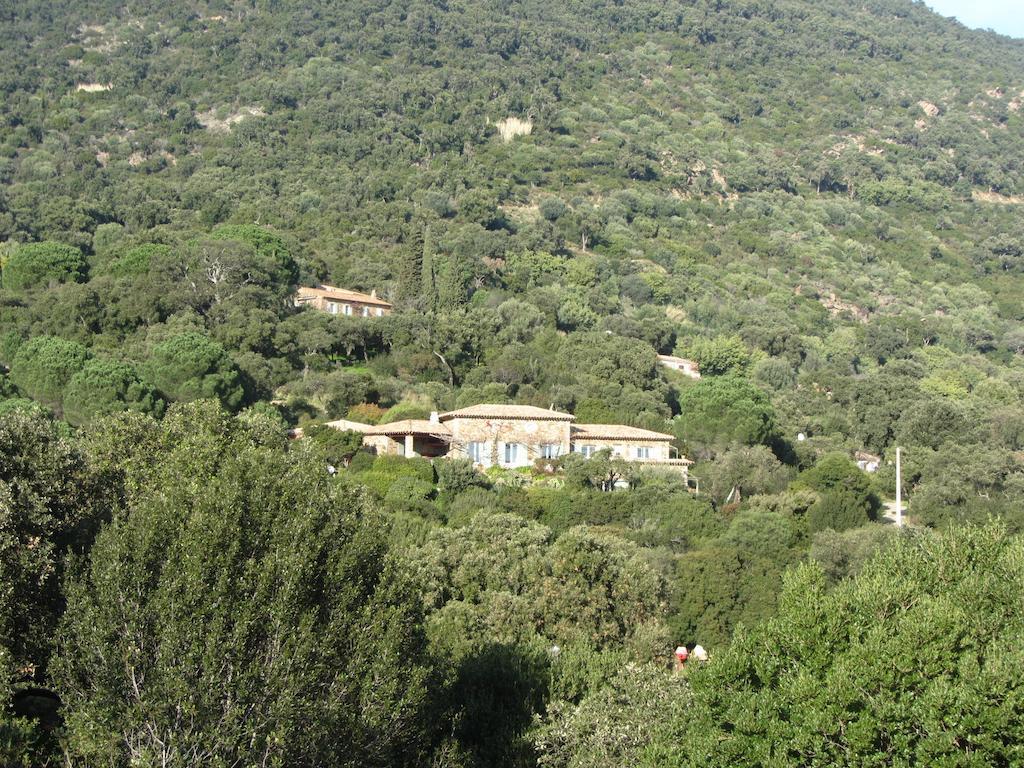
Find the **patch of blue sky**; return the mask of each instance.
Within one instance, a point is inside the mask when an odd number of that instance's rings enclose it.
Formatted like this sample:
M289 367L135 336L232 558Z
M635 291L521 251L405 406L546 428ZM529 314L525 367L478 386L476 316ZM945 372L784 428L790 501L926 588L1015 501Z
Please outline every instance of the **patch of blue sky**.
M927 5L942 15L955 17L966 26L973 28L991 29L1001 34L1018 38L1024 38L1024 0L925 0Z

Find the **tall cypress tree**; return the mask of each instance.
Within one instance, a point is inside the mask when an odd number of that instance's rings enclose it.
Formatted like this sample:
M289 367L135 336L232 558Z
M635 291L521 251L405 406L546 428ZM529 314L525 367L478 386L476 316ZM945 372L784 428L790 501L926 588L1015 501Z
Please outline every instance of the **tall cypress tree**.
M423 280L423 230L416 226L407 239L406 246L403 252L398 276L397 299L401 304L416 304L420 292Z
M422 239L421 276L422 282L420 302L424 309L428 311L435 309L437 302L437 292L434 262L433 243L430 226L428 223L423 229Z

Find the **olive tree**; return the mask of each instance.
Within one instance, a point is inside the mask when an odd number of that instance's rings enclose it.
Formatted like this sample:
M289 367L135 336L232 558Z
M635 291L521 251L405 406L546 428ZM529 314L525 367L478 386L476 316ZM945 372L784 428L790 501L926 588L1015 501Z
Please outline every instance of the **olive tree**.
M85 458L54 421L36 411L21 409L0 416L0 602L0 647L7 655L18 680L45 680L53 633L64 604L60 588L68 554L84 552L106 510L106 492Z
M194 404L171 412L155 442L161 458L132 471L125 508L98 537L86 567L71 580L54 676L64 702L69 760L89 764L165 764L390 766L416 764L430 747L430 670L424 653L419 602L388 556L381 523L356 490L329 476L317 456L265 443L249 421L228 418L209 404Z

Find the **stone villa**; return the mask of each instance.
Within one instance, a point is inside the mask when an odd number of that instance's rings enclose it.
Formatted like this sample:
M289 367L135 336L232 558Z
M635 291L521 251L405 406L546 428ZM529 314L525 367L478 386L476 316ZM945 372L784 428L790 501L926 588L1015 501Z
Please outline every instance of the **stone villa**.
M301 287L297 290L294 301L296 307L311 306L316 309L330 314L360 317L382 316L391 314L392 304L377 297L375 290L368 294L321 284L318 288Z
M672 435L623 425L576 424L572 414L526 405L482 404L440 414L432 414L430 420L406 420L376 426L343 420L328 423L336 429L357 431L364 435L364 444L379 454L436 458L469 458L480 468L495 466L514 468L530 466L538 459L554 459L571 452L589 457L603 449L610 449L614 457L654 466L670 467L687 475L691 461L681 456L673 458Z

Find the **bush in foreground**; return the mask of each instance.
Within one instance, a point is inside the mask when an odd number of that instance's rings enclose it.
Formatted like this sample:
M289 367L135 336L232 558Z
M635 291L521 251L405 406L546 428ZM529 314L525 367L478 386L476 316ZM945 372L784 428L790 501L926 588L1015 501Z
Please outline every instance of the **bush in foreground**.
M393 766L420 763L435 727L427 718L429 668L424 656L418 600L391 566L379 521L364 506L361 495L329 476L320 462L267 446L241 421L224 419L209 403L174 409L162 426L164 454L129 478L127 506L98 537L87 568L71 581L54 678L65 705L69 759L84 764L160 764Z
M1015 765L1024 760L1024 652L1019 641L1024 634L1024 539L1007 537L1002 525L957 529L942 535L908 533L867 564L858 576L830 591L820 567L803 565L788 576L777 616L747 631L740 630L729 649L690 676L693 703L671 711L672 727L661 732L647 751L646 766L933 765Z

